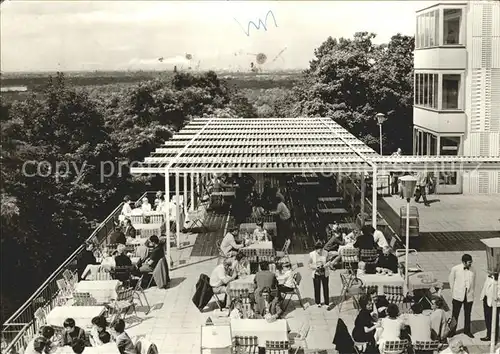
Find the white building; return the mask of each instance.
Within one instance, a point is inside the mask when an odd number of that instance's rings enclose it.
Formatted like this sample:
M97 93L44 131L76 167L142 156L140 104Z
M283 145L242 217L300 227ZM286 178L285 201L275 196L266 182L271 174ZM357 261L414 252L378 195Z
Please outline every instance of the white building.
M415 73L414 130L413 146L414 154L429 155L500 156L500 1L488 1L474 0L469 2L448 2L438 3L417 11L414 64ZM435 173L436 189L437 193L491 194L500 192L500 171L496 172Z

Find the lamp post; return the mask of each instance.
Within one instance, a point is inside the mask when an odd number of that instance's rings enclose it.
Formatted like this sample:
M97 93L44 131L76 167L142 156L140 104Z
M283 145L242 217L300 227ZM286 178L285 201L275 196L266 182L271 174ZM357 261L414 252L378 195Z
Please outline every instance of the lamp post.
M377 113L376 115L377 123L379 126L379 142L380 146L379 151L380 155L382 155L382 124L385 122L386 118L384 114L382 113Z
M494 353L495 351L496 326L497 326L496 319L498 308L497 310L498 294L498 279L500 271L500 238L492 238L490 239L481 239L481 242L486 245L487 263L487 267L489 272L493 273L494 278L493 289L492 311L491 328L491 332L490 353Z
M406 236L405 259L405 283L408 289L408 274L409 244L409 233L410 225L409 227L410 217L410 200L414 193L417 181L417 179L413 176L407 175L409 176L404 176L399 179L402 183L403 195L406 199L407 203L406 208L406 223L405 228Z

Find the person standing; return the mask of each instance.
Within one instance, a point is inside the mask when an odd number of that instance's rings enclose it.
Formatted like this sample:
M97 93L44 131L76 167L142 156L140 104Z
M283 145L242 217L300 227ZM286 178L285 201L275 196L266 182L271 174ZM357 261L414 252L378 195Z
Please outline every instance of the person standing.
M418 172L416 177L417 179L417 189L415 198L415 202L419 202L421 196L422 198L425 206L430 206L426 196L426 187L428 183L428 176L426 172Z
M483 303L484 317L486 325L487 332L485 337L481 338L481 341L490 341L492 333L492 321L494 300L494 285L495 281L493 272L489 272L489 274L483 286L481 294L480 299ZM499 337L499 317L500 310L498 307L498 303L497 301L496 326L496 335L495 342L497 342ZM500 297L500 287L497 287L497 298Z
M458 325L458 319L462 304L464 307L464 334L474 339L474 336L471 332L471 313L474 296L475 279L476 277L475 271L472 267L472 257L468 254L464 254L462 257L462 264L457 265L452 268L449 277L449 282L452 293L453 300L452 301L452 316ZM449 337L455 336L456 328L451 331Z
M276 211L271 211L270 214L275 216L277 227L277 234L273 245L276 250L280 250L284 245L286 239L290 239L292 231L291 224L291 215L290 211L284 202L284 198L282 195L278 195L277 198L279 202L278 203Z
M330 264L327 262L328 252L323 249L323 245L321 241L316 241L315 246L315 250L309 253L309 267L312 271L314 290L315 303L320 307L323 305L325 306L329 306L329 270ZM321 305L321 286L323 286L324 303Z

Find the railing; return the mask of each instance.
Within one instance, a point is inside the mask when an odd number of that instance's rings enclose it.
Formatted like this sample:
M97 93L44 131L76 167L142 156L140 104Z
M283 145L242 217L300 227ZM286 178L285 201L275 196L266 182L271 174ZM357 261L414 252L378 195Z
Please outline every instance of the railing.
M3 344L8 343L6 347L2 349L2 353L21 353L32 338L36 333L38 326L35 319L35 311L40 308L45 307L54 308L56 297L58 293L57 280L63 279L63 272L68 269L75 270L77 260L86 246L81 245L58 267L20 308L2 324L2 340ZM113 211L94 231L87 240L99 245L106 241L109 234L114 228L115 222L120 214L123 206L123 201ZM145 192L139 200L146 196L154 198L155 192Z

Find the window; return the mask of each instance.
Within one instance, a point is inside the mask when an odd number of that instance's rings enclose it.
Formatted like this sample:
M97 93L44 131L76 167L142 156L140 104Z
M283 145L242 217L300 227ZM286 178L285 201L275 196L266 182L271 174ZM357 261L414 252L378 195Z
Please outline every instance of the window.
M443 76L442 82L443 80L442 89L442 98L443 100L442 105L442 109L459 109L459 94L461 75L459 74L448 74Z
M434 156L437 155L437 138L436 136L431 134L430 141L430 155Z
M463 44L460 40L460 33L462 14L462 9L443 9L443 45L454 45Z
M439 10L434 10L417 16L416 39L416 48L424 48L436 46L438 45L439 31Z
M451 156L457 156L459 153L461 137L440 137L440 155ZM439 183L442 185L457 185L457 172L439 172Z
M415 105L437 109L438 81L438 74L418 73L415 76Z

